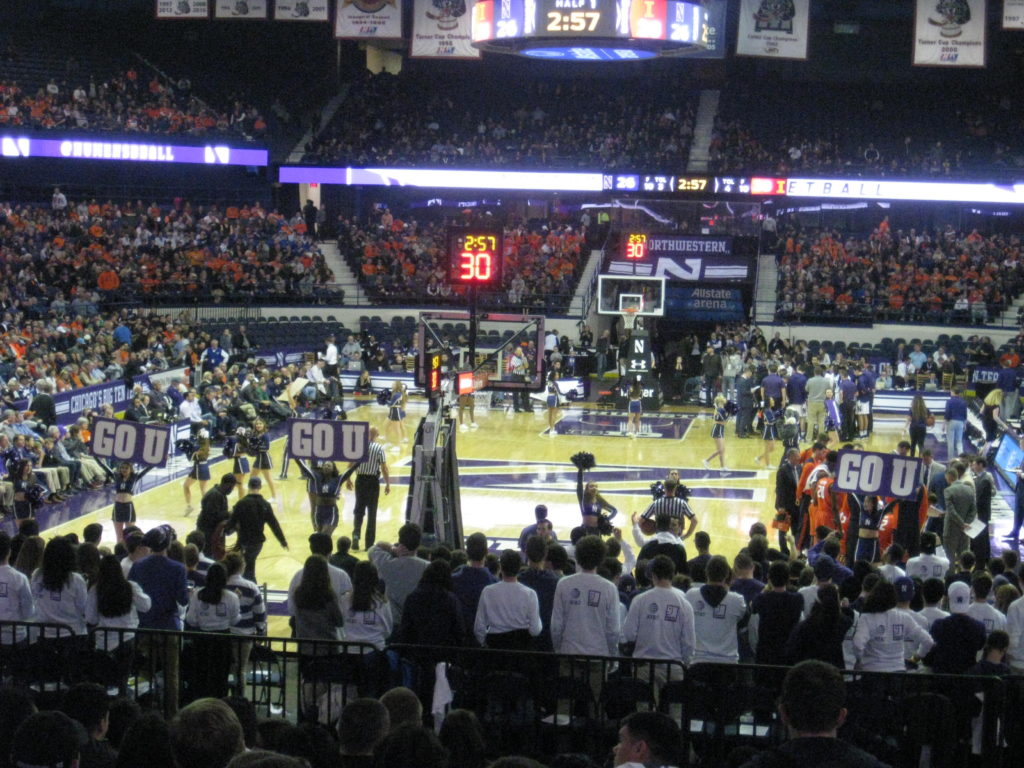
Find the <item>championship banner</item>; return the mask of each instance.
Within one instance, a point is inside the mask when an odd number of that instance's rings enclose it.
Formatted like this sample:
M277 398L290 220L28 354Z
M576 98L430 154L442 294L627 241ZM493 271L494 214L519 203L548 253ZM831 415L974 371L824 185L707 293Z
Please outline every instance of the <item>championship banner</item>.
M1002 28L1008 30L1020 30L1024 29L1024 0L1003 0Z
M324 22L329 21L329 15L330 11L329 0L275 0L274 21L295 21Z
M216 0L215 17L219 19L266 19L268 14L268 0Z
M402 0L337 0L334 29L335 37L339 39L402 39Z
M161 19L207 19L209 12L209 0L156 0L156 18Z
M986 0L917 0L915 18L915 31L913 64L924 66L984 67L986 57Z
M845 448L838 453L834 486L837 490L862 495L875 495L903 499L913 498L918 492L923 465L921 458L904 457L889 453L871 452Z
M413 29L410 56L422 58L455 58L478 59L482 53L471 45L472 15L468 0L414 0L413 13Z
M810 0L741 0L736 53L742 55L807 60L809 13Z
M144 424L99 417L95 419L90 447L94 456L117 462L127 461L150 466L162 467L166 464L171 444L171 427Z
M368 451L370 426L368 422L340 421L292 418L288 420L288 453L290 457L307 460L352 462L361 461L366 457Z

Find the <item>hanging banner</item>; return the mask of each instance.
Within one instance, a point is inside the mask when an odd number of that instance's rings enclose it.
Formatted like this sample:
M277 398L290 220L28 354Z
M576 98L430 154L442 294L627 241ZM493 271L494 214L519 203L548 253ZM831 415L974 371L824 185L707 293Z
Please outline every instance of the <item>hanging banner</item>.
M94 420L92 439L90 443L92 455L116 462L124 461L162 467L166 464L171 444L171 428L167 426L151 425L99 417Z
M402 0L337 0L335 19L335 37L341 39L402 39Z
M913 64L922 66L984 67L986 57L986 0L917 0L915 20L915 31Z
M328 21L330 11L329 0L276 0L275 4L274 17L275 21L300 21L323 22Z
M807 60L809 11L810 0L741 0L736 53L740 55Z
M209 0L156 0L156 17L160 19L184 19L207 18L209 13Z
M219 19L266 19L268 14L268 0L216 0L215 17Z
M426 58L461 58L478 59L482 53L471 45L472 14L467 0L414 0L413 19L413 31L411 45L411 56Z
M288 437L289 455L293 458L323 461L346 461L351 462L362 461L367 455L368 451L370 426L368 422L338 421L293 418L288 420Z
M1010 30L1020 30L1024 29L1024 0L1003 0L1002 28Z

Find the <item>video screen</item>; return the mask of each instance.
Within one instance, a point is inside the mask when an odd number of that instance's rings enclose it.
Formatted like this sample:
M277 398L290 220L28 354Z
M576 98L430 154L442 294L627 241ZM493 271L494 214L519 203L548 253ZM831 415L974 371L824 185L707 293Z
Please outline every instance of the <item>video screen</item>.
M997 466L1009 474L1011 485L1017 480L1017 476L1013 474L1015 470L1021 467L1022 462L1024 462L1024 451L1021 450L1018 440L1013 436L1009 434L1004 434L1001 439L1000 444L995 457L995 462Z

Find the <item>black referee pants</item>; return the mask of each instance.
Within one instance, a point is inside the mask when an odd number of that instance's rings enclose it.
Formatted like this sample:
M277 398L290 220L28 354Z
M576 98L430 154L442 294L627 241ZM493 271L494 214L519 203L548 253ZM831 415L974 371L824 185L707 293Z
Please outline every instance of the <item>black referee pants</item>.
M366 516L366 535L364 541L364 549L369 549L375 543L376 525L376 516L380 490L380 480L376 475L357 474L355 482L355 495L353 536L361 538L361 531L364 518Z

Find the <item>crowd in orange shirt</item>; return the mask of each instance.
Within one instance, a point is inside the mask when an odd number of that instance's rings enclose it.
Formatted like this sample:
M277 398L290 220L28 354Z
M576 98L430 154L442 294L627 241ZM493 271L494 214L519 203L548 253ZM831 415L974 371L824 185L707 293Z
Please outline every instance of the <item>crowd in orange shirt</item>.
M344 229L339 236L339 248L359 275L364 288L373 300L380 303L429 304L465 303L465 286L451 284L444 225L408 223L385 211L385 225L376 223L373 227ZM506 226L504 238L504 265L501 285L481 291L478 299L486 305L549 309L569 302L578 279L586 236L578 227L553 224L534 229L522 225Z
M251 105L234 99L227 108L215 108L155 74L147 83L134 67L129 68L105 80L80 75L77 82L51 80L40 88L24 87L15 80L0 80L0 128L30 128L40 130L59 129L73 131L164 134L194 136L229 135L236 139L255 140L265 136L268 127L260 111Z
M940 232L890 231L887 219L866 238L857 238L829 230L784 233L777 246L781 254L778 289L778 316L794 319L835 316L945 324L983 324L995 318L1024 290L1024 266L1021 261L1021 240L1020 236L982 235L976 229L965 235L948 226Z

